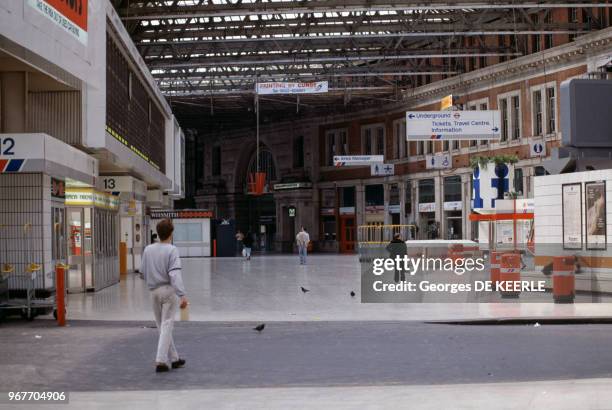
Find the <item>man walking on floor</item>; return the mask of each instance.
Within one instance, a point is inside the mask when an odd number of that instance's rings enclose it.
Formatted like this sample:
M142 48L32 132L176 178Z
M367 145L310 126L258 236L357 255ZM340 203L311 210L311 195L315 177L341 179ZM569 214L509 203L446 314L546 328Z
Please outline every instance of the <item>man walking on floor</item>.
M156 359L156 372L164 372L169 371L170 365L173 369L183 367L187 361L180 358L176 350L172 336L174 319L178 305L182 309L186 308L188 304L182 279L180 258L178 250L172 243L173 223L168 219L164 219L157 224L156 229L160 242L149 245L145 248L142 258L142 271L148 287L151 291L154 315L159 333L159 338Z
M300 264L305 266L306 261L308 245L310 241L309 235L306 231L302 225L300 232L296 236L296 240L298 248L300 259Z

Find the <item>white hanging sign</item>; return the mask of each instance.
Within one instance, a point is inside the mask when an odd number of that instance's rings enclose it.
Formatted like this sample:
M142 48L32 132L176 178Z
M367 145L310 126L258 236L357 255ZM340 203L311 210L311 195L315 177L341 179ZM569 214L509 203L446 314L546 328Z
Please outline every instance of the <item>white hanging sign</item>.
M342 156L334 156L333 158L334 166L338 167L349 166L358 166L369 165L375 163L383 163L384 159L384 155L346 155Z
M320 82L276 82L256 83L256 93L260 95L287 94L303 94L328 93L328 81L322 81Z
M422 111L406 112L406 136L408 141L423 140L446 140L453 139L460 140L483 139L498 139L501 137L500 120L500 111L494 110L484 110L482 111Z

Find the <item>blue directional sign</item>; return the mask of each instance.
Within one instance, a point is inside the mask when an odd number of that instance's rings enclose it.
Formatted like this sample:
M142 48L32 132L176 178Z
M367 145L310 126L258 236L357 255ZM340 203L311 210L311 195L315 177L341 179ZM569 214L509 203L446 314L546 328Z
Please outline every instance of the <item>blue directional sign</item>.
M379 163L377 164L371 164L371 176L390 176L394 175L394 164L387 164Z

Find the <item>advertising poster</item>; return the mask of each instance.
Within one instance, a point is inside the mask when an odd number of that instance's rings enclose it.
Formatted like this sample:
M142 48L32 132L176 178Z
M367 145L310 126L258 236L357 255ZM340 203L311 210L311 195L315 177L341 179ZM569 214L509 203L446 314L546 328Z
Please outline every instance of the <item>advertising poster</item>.
M598 182L590 182L585 184L586 212L586 243L587 249L595 250L600 249L606 249L607 242L606 237L606 191L605 180Z
M562 208L563 230L563 249L582 249L582 225L581 221L582 217L581 184L577 183L578 184L566 184L562 186Z
M75 38L86 46L88 39L88 1L86 0L28 0L28 4Z

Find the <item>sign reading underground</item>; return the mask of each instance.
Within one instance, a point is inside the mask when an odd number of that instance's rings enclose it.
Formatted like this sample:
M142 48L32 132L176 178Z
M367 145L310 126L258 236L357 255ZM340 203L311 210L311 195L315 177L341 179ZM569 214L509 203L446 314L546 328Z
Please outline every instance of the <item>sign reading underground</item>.
M422 111L406 112L406 136L408 141L427 140L447 140L452 139L461 140L484 139L498 139L501 137L500 118L500 111L438 111L428 112Z

